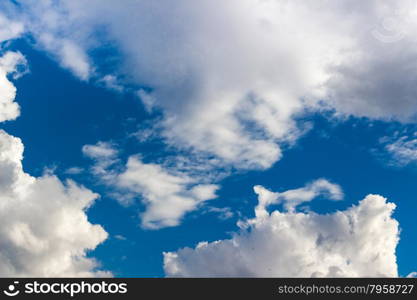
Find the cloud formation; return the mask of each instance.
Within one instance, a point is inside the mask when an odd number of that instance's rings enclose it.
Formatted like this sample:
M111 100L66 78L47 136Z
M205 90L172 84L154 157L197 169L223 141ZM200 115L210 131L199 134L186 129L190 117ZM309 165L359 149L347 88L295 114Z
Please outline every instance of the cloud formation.
M16 89L12 82L8 80L8 75L12 75L15 77L19 77L18 67L22 65L26 65L26 61L24 57L21 53L17 52L13 52L9 51L4 54L0 58L0 122L2 122L16 119L20 114L20 108L18 104L14 101L16 96Z
M2 171L0 175L0 276L24 277L74 277L111 276L110 272L98 271L99 263L93 258L88 257L88 251L94 249L107 238L107 233L101 226L91 224L87 219L86 211L94 202L98 195L72 181L62 182L55 176L48 174L38 178L33 177L23 171L21 162L23 157L23 145L20 139L11 136L0 130L0 167Z
M24 24L38 46L48 51L60 64L82 80L94 80L116 90L123 90L122 84L138 86L138 95L149 110L162 110L162 134L167 143L179 149L214 157L224 166L247 169L267 169L282 157L282 147L295 141L304 131L303 125L298 118L308 111L333 110L336 114L415 123L417 114L416 71L414 64L417 48L414 38L417 29L415 1L390 2L349 0L335 1L237 0L165 1L104 1L64 0L60 1L16 0L21 6L2 2L16 22L0 16L0 40L15 37L22 33ZM185 249L165 254L165 268L168 275L185 276L205 274L240 276L396 276L395 249L398 238L398 224L391 217L394 206L378 195L370 195L349 210L327 215L295 212L297 205L324 193L336 201L343 195L339 187L326 181L317 181L303 188L275 194L257 185L255 189L259 196L256 218L247 222L250 232L243 228L229 240L201 244L195 249ZM108 143L84 147L84 153L97 161L92 171L119 190L129 199L141 197L146 205L142 226L153 229L177 225L184 214L215 197L217 185L203 184L185 173L152 163L144 163L139 156L132 156L124 166ZM1 177L4 193L24 193L29 189L37 202L37 186L46 185L42 190L64 192L55 196L63 202L52 207L52 213L72 207L72 190L82 203L73 207L75 215L81 216L95 196L71 183L64 185L52 175L34 179L20 169L21 153L3 154L9 172ZM10 52L0 59L0 121L12 120L20 114L15 100L15 89L7 77L24 61L19 53ZM93 248L105 238L98 228L95 234L89 233L85 237L91 244L82 241L71 246L79 260L70 260L61 271L66 274L93 274L94 262L85 256L86 250ZM111 68L111 74L101 73L101 65L95 58L95 51L110 48L121 58ZM35 222L11 231L38 245L48 244L49 240L39 243L31 236ZM403 157L410 154L412 142L400 141L389 149ZM267 213L266 205L282 203L288 211ZM218 256L235 267L227 269L219 263ZM12 240L9 247L23 247L23 243ZM58 252L57 257L68 260L67 252ZM91 224L85 219L81 226L91 229ZM4 133L5 145L9 136Z
M304 187L286 191L281 193L277 192L272 192L259 185L255 186L254 190L258 197L258 204L255 211L257 217L268 214L266 208L270 205L283 203L284 209L291 212L295 211L296 207L301 203L308 202L312 200L320 195L324 195L333 200L342 200L344 195L340 186L332 183L325 179L318 179L308 184Z
M167 276L200 277L204 276L215 277L394 277L398 276L395 251L399 238L398 222L391 217L396 204L386 202L385 198L378 195L369 195L357 205L342 211L321 215L313 212L303 213L290 211L282 212L277 210L270 213L257 214L255 218L240 223L240 230L232 235L232 239L198 243L197 248L184 248L177 251L164 253L164 269ZM264 190L259 193L259 205L266 204Z
M24 29L23 23L11 20L5 16L1 13L0 14L0 43L1 43L5 41L11 40L17 37L23 33Z
M86 211L94 202L98 195L72 181L61 182L57 177L51 174L46 174L41 177L35 178L24 172L22 164L24 147L21 140L8 134L0 129L0 277L77 277L111 276L111 272L99 271L99 264L95 259L88 256L88 251L93 250L107 238L107 233L101 226L91 224L88 220ZM7 76L17 78L27 72L27 63L25 57L19 52L9 52L4 53L0 58L0 122L15 120L20 114L19 105L15 102L16 88ZM17 38L24 28L22 24L8 20L0 14L0 42L6 42L10 39Z
M2 55L0 58L0 122L2 122L16 119L20 113L19 105L14 101L16 96L16 89L12 82L9 80L8 75L16 78L20 77L21 74L25 72L27 61L21 53L9 51L5 53L0 52ZM22 34L24 28L22 23L13 21L7 18L2 14L0 12L0 51L3 50L2 43L12 40L18 37Z
M130 202L136 199L140 199L147 209L141 214L141 223L143 228L150 229L157 229L179 225L182 218L186 213L196 210L200 206L206 201L213 199L217 197L216 192L220 186L213 184L198 184L198 178L192 178L188 174L156 164L150 163L144 163L139 156L133 156L129 157L127 163L120 167L114 167L113 165L120 162L117 157L117 151L111 147L109 143L100 142L95 145L84 145L83 150L85 155L95 160L95 164L92 169L94 174L98 176L107 184L116 189L117 199L123 203Z
M90 0L88 4L80 0L47 1L27 0L18 2L22 5L14 15L26 23L40 46L51 52L63 66L68 68L82 79L97 77L100 83L111 77L121 84L117 77L124 78L126 83L149 88L150 92L139 93L148 109L153 107L164 111L163 135L168 143L179 148L215 155L224 163L239 168L267 168L282 157L282 145L293 142L304 131L297 118L307 110L334 109L338 115L352 115L388 120L394 119L413 123L417 112L415 82L417 75L416 69L410 62L415 61L417 47L414 37L417 29L416 2L411 0L382 2L375 0L368 1L350 0L335 1L235 0L228 1L212 0L195 1L181 0L174 3L167 1L112 1ZM100 65L90 53L111 46L121 55L114 74L100 74Z

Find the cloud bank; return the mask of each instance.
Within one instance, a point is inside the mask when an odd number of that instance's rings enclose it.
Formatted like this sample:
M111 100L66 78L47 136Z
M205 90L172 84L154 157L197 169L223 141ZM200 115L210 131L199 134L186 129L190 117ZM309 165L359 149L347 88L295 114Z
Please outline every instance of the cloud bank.
M98 195L83 187L71 181L63 183L55 176L47 174L39 178L35 178L24 172L21 163L23 151L23 145L20 139L11 136L0 130L0 167L2 171L0 175L0 276L73 277L110 276L109 272L95 271L100 266L94 259L87 256L87 252L94 249L107 238L107 234L101 226L91 224L88 220L85 212L94 202Z
M89 0L87 6L84 0L39 1L24 0L16 13L11 4L7 6L12 15L24 22L39 46L49 51L58 61L81 79L96 78L99 83L108 78L148 88L138 93L147 107L161 110L165 114L162 123L164 137L170 145L215 156L225 164L238 168L255 169L266 169L282 157L282 146L293 142L305 129L297 119L307 111L329 109L342 116L350 115L387 120L395 119L404 122L416 122L416 87L417 70L411 62L416 61L417 47L414 37L417 29L416 1L367 1L351 0L333 1L239 0L223 1L217 0L189 1L111 1ZM117 52L117 66L112 66L113 74L101 73L100 64L91 53L98 49L111 47Z
M377 195L369 195L358 204L345 210L323 215L312 212L304 213L289 211L274 211L268 214L265 209L259 214L259 206L271 204L265 201L271 194L257 186L259 204L256 210L256 217L244 222L240 222L240 230L232 235L232 239L198 243L197 248L184 248L177 251L164 253L164 269L167 276L194 277L356 277L398 277L395 251L399 238L398 222L391 217L396 205Z
M216 192L220 186L213 184L199 184L198 179L190 177L188 174L180 172L174 169L166 168L162 165L150 163L144 163L139 156L133 156L129 157L126 164L113 169L113 164L121 164L117 157L117 151L108 143L99 142L95 145L84 145L83 150L85 155L95 160L95 164L92 169L94 174L110 186L116 189L117 199L122 202L128 203L136 199L141 199L146 208L141 215L141 224L143 228L150 229L158 229L166 227L177 226L185 214L195 210L207 201L217 197Z

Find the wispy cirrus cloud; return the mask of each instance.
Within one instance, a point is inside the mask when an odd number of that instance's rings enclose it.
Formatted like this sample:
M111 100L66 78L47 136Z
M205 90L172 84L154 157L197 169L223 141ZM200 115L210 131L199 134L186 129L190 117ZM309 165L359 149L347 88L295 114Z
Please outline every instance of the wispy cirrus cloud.
M386 164L396 167L403 167L417 163L417 133L411 133L407 130L403 130L401 131L396 131L391 135L380 138L380 144L383 148L378 154L378 156L382 156Z

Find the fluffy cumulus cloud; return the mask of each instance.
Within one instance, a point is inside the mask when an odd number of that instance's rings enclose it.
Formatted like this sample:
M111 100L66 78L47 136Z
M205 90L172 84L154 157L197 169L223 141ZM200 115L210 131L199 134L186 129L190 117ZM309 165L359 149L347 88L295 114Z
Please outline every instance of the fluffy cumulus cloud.
M0 122L16 119L20 113L19 105L15 102L14 102L16 94L16 89L12 82L10 82L8 76L19 77L25 68L21 68L21 66L26 66L26 61L22 53L9 51L10 52L2 53L0 60ZM23 32L23 23L12 21L0 13L0 50L2 50L1 44L17 37Z
M47 174L39 178L35 178L24 172L21 163L23 151L23 145L20 139L11 136L0 130L0 167L2 171L0 175L0 276L43 276L60 277L111 276L108 272L96 271L99 266L95 259L87 257L87 252L94 249L107 238L107 234L101 226L91 224L87 218L86 211L94 202L98 195L70 181L63 183L55 176Z
M156 229L178 225L184 215L188 212L195 210L206 201L217 197L216 192L219 186L214 184L199 184L197 178L192 178L188 174L180 172L174 169L166 168L162 165L150 163L144 163L139 156L130 156L126 164L117 171L111 165L121 162L117 159L117 151L107 143L100 142L95 145L87 145L82 148L85 155L95 160L95 164L92 169L94 173L98 176L105 182L116 189L117 199L124 202L130 202L136 198L140 198L146 207L145 211L141 214L141 223L144 229Z
M417 71L413 63L417 53L417 46L414 38L417 28L416 1L364 1L355 0L329 1L244 0L162 1L126 1L76 0L49 1L24 0L12 14L21 19L41 46L53 53L64 67L68 68L81 78L99 77L99 83L111 78L119 83L113 74L100 74L100 64L90 53L99 48L112 46L123 58L119 60L114 74L129 83L148 87L148 94L142 90L139 94L149 109L156 108L164 111L163 134L167 141L175 146L215 155L226 164L241 168L268 168L281 157L281 145L292 142L304 131L295 120L308 109L326 107L340 114L406 121L414 121L417 112L415 82ZM8 10L13 12L13 5L9 3Z
M17 67L22 64L26 64L26 61L22 54L17 52L8 52L0 57L0 122L16 119L20 114L20 109L18 104L14 101L16 96L16 89L12 82L7 78L8 74L14 74L19 77Z
M357 205L342 211L322 215L311 212L303 213L292 211L274 211L270 213L257 213L255 218L240 223L240 230L232 235L232 239L198 243L197 248L184 248L177 251L164 253L164 268L167 276L194 276L301 277L393 277L398 276L395 251L399 238L398 222L392 216L395 205L379 195L369 195ZM266 205L264 191L257 187L259 198L259 205ZM335 187L328 189L335 191ZM293 202L291 196L288 201Z

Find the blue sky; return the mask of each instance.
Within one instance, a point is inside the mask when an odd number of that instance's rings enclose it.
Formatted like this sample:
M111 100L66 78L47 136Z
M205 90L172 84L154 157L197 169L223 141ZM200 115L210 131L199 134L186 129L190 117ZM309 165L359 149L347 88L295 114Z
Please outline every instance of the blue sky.
M311 80L303 77L318 66L306 66L302 58L295 56L293 64L299 63L304 82L292 85L285 80L274 82L276 74L296 78L298 73L286 70L285 62L268 74L262 59L248 62L248 70L259 70L264 83L252 87L248 102L231 99L253 79L238 75L240 62L222 65L211 51L205 53L209 67L193 55L194 38L188 37L182 25L168 23L168 29L190 44L191 50L183 47L171 56L157 46L176 47L170 39L158 41L159 33L147 29L138 33L151 36L126 39L119 30L124 27L126 35L133 28L119 19L131 3L125 7L112 3L104 18L108 28L104 29L95 23L95 16L77 16L77 6L58 0L56 7L22 0L27 10L6 5L2 13L25 24L26 29L10 42L4 42L3 51L20 52L26 59L29 72L12 83L17 89L16 101L22 109L18 119L0 123L7 135L20 138L24 146L23 171L36 178L56 175L62 183L68 178L101 196L85 212L89 223L100 225L109 235L93 247L74 245L74 252L81 257L98 261L100 265L77 271L77 266L62 271L62 275L97 275L96 270L104 270L118 277L142 277L222 275L223 269L215 269L216 263L230 264L230 275L255 276L310 276L315 269L297 273L281 263L272 263L268 271L226 256L227 240L232 238L237 244L235 251L247 255L245 247L255 240L253 247L264 247L262 224L273 224L273 211L281 212L284 218L292 218L291 211L286 211L284 204L294 200L285 197L285 191L297 189L324 177L330 185L305 198L300 191L293 192L300 201L296 211L308 218L315 214L338 218L337 211L348 214L348 209L370 194L381 195L397 205L393 215L379 215L381 211L390 211L384 202L350 229L361 227L366 233L353 234L351 241L342 234L328 232L328 244L317 243L317 255L340 256L343 262L315 267L318 273L335 265L343 276L406 276L416 270L415 250L417 243L415 190L417 151L412 144L401 143L401 137L412 141L416 128L409 102L416 103L412 88L399 89L399 79L368 74L386 68L392 68L391 76L404 76L401 58L387 65L380 61L397 54L397 46L382 42L380 57L364 58L368 68L361 68L361 62L354 61L340 69L342 73L327 81L329 100L320 93L320 100L300 110L305 103L295 99L311 97L309 87L323 74L316 72ZM69 33L78 26L51 22L43 24L38 18L43 5L59 15L62 9L91 28L77 34ZM262 220L253 211L264 194L253 193L255 184L279 194L267 205L270 219ZM271 248L276 241L276 251L255 253L252 259L282 257L290 264L293 257L286 256L285 240L273 240L285 235L285 231L271 237ZM309 225L294 225L289 231L296 235L287 242L308 240ZM260 45L274 62L275 49L281 51L280 44L262 40ZM223 139L222 130L233 130L236 120L242 124L238 138ZM350 253L337 253L338 245L356 245L352 253L360 251L358 263ZM229 103L235 103L233 112L213 123L211 114L222 114ZM345 196L339 201L331 200L332 188L340 188ZM150 26L167 13L160 7L151 21L144 17ZM175 215L170 214L191 198L193 206ZM378 236L378 227L382 231L373 251L366 238ZM212 36L198 25L195 29L209 43ZM0 275L36 274L10 267L11 272ZM149 179L152 175L175 183L157 182L157 189ZM378 49L373 40L355 51ZM141 164L137 173L128 162L135 157ZM227 53L231 46L220 38L217 45ZM219 241L219 246L212 244L194 249L202 241ZM326 234L326 224L317 225L319 238ZM201 204L194 192L194 187L203 187ZM343 8L329 7L330 14L336 18ZM170 252L177 256L170 263L162 252ZM405 58L415 54L410 46L401 55ZM392 219L398 220L400 239L396 248L397 228ZM178 205L164 207L165 196ZM369 274L354 265L369 264ZM75 59L73 55L86 58L90 67ZM97 154L98 148L112 150L111 154ZM351 220L361 220L360 212L354 212ZM111 74L114 85L104 80L106 74ZM151 133L150 138L138 139L138 134ZM179 14L188 5L186 1L179 5ZM194 19L193 11L184 10L188 18ZM94 151L87 151L85 145L97 145ZM235 53L245 61L247 52ZM136 51L143 51L144 59L136 57ZM108 30L113 36L102 35L100 30ZM159 199L158 189L168 189ZM52 36L51 41L43 39L45 32ZM251 30L252 23L244 24L243 29ZM41 234L33 228L33 235L40 239ZM17 244L6 242L7 247L21 247ZM80 49L67 45L73 40ZM206 20L210 26L218 16ZM209 272L207 266L212 261L214 269ZM364 84L361 88L351 75ZM183 51L190 51L190 62ZM276 157L275 151L282 152L282 158ZM215 85L216 97L209 89ZM145 223L145 214L153 222ZM398 271L392 269L396 259ZM111 16L112 4L117 11ZM378 25L382 15L373 21ZM300 257L311 255L301 251ZM312 21L320 18L311 14ZM217 83L218 75L225 77ZM148 41L148 48L140 45Z

